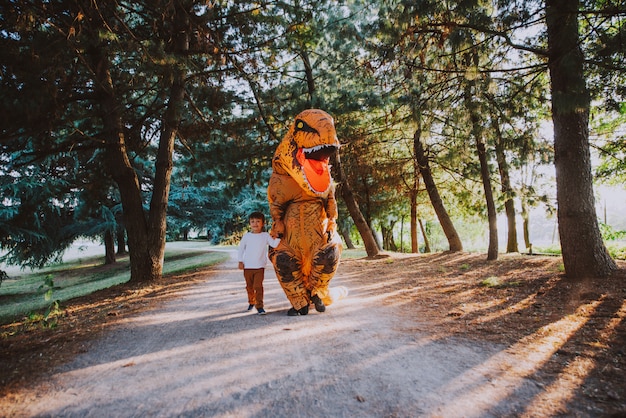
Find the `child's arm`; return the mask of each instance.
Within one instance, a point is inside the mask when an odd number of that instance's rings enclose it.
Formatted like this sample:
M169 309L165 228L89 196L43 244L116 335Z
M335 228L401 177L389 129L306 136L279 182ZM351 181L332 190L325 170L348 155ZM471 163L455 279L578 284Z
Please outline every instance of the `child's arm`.
M268 233L267 238L267 242L270 247L275 248L280 244L281 239L280 238L276 238L272 236Z
M245 251L246 245L246 235L245 233L239 244L237 253L238 261L238 268L242 270L244 267L243 259Z

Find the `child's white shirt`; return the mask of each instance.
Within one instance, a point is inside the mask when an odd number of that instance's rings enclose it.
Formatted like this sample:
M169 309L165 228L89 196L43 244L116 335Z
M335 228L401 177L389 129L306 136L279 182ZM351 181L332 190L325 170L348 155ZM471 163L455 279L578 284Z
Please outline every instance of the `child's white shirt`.
M262 232L258 233L246 232L243 236L238 247L238 261L244 263L244 268L249 269L264 268L268 262L267 252L268 254L268 245L273 248L277 247L280 242L280 238L272 238L268 232Z

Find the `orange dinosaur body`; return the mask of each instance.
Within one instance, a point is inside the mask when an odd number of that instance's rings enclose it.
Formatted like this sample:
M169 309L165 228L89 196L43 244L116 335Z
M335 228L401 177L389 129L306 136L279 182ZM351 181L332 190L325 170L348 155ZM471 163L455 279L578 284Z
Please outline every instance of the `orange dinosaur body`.
M330 173L329 158L339 147L332 117L325 112L317 109L309 109L300 113L276 150L272 163L273 171L268 188L268 195L271 216L273 220L272 235L282 235L280 246L270 250L270 258L274 266L279 282L292 305L294 314L308 314L308 306L313 302L317 310L321 312L336 299L348 292L343 287L334 291L329 288L329 283L336 271L341 253L341 241L336 232L337 205L335 200L334 187Z

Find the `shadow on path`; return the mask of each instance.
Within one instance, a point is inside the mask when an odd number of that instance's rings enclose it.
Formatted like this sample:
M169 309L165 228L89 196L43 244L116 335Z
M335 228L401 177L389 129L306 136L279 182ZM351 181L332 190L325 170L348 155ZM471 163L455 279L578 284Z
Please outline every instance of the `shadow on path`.
M394 308L383 304L380 292L359 283L359 275L342 275L341 266L332 284L348 286L351 295L331 306L322 314L315 312L303 317L287 317L289 306L270 266L265 272L265 303L268 315L262 316L246 311L247 301L242 271L237 270L234 250L228 262L214 268L203 283L179 292L177 297L157 308L127 319L92 344L72 362L55 371L50 378L22 394L24 401L5 412L9 416L74 417L204 416L219 417L311 417L452 416L479 417L513 416L541 389L530 380L519 379L507 387L497 387L490 382L506 355L502 346L450 339L438 341L416 332L408 333L395 325Z

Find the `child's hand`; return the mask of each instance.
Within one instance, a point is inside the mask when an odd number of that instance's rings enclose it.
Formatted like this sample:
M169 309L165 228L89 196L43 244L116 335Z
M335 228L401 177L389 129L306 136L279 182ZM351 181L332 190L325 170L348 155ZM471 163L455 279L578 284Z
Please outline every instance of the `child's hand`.
M238 262L238 269L243 270L244 268L244 263L242 262Z

